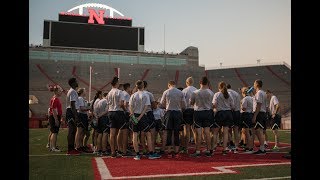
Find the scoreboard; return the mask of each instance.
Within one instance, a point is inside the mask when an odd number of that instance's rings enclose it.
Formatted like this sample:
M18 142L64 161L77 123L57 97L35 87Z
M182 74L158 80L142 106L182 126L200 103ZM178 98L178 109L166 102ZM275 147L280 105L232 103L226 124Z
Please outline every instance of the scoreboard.
M87 23L89 16L72 16L65 14L59 14L59 21L55 21L47 20L44 21L43 38L43 46L62 47L94 48L101 49L127 50L134 51L144 51L144 27L132 27L132 20L128 18L104 18L105 24Z

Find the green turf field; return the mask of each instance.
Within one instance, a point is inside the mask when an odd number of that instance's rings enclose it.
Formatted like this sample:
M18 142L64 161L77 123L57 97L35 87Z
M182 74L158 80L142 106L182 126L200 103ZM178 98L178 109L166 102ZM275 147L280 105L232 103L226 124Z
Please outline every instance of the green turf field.
M34 180L44 180L42 179L51 180L65 179L72 180L89 180L94 179L94 176L92 166L92 159L93 155L69 156L63 155L66 153L67 145L67 129L60 129L57 143L59 147L64 152L56 153L49 152L46 147L49 130L47 129L29 129L29 179ZM216 179L248 179L259 178L282 177L286 177L291 175L291 170L290 165L276 165L278 166L259 167L241 168L241 173L237 174L229 174L206 176L199 176L175 178L173 179L212 179L213 177ZM280 142L291 143L291 131L280 131ZM271 131L267 131L270 142L274 139ZM91 137L89 141L91 143Z

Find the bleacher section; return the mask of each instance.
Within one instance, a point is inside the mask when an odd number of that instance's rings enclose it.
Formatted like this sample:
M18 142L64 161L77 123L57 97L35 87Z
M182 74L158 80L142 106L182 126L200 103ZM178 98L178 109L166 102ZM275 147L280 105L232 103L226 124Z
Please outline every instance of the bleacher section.
M133 89L136 80L142 79L148 81L148 88L154 95L156 99L160 98L164 90L167 90L167 81L178 79L177 83L177 87L185 87L185 79L191 75L194 79L194 86L199 89L199 81L201 77L207 75L209 78L211 87L214 92L218 92L218 84L221 80L232 85L232 89L237 90L245 85L253 85L254 80L261 78L264 84L263 89L271 89L279 99L282 106L281 112L285 114L291 111L291 69L282 64L250 67L239 67L235 68L206 70L202 67L194 65L195 58L184 53L176 55L136 52L120 52L98 51L93 52L88 50L42 48L29 48L29 94L35 96L39 99L39 103L28 105L33 113L33 117L45 117L47 110L50 97L53 95L47 88L47 84L59 84L66 92L69 88L68 79L72 77L77 77L80 87L86 88L88 94L88 89L90 70L90 65L93 69L92 74L92 89L91 98L92 100L97 90L109 91L111 88L110 82L113 76L116 75L117 68L120 68L120 83L130 83ZM65 108L65 101L66 95L64 92L61 97L63 108Z

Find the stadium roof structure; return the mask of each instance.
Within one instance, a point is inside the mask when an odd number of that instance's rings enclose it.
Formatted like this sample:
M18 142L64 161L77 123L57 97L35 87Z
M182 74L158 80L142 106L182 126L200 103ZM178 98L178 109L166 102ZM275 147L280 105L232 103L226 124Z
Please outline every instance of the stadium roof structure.
M291 70L291 66L285 62L283 61L281 62L272 62L268 63L252 64L239 65L227 66L211 67L205 67L205 70L209 70L224 69L238 68L255 67L263 66L280 65L284 65Z

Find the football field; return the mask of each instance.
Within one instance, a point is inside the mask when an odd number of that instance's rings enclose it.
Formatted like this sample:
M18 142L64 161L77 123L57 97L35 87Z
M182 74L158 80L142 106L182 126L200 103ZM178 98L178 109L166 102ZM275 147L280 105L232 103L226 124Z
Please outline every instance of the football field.
M183 154L178 158L169 158L165 155L159 159L150 160L143 156L139 162L131 158L117 158L101 157L91 154L82 154L79 156L66 156L67 142L67 129L60 129L57 143L62 152L57 153L49 152L46 147L49 129L29 129L29 179L45 179L49 180L66 179L90 179L94 180L103 179L149 179L153 178L166 179L170 178L175 179L264 179L291 179L291 160L283 157L291 148L291 132L286 130L280 130L280 151L276 152L270 151L265 155L260 155L246 154L242 151L236 154L230 152L224 156L221 153L221 147L218 148L213 157L208 157L202 156L197 158L191 157L187 154ZM271 131L269 129L268 133L270 142L274 139ZM194 145L189 148L189 153L194 153ZM268 144L272 147L272 143Z

